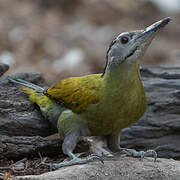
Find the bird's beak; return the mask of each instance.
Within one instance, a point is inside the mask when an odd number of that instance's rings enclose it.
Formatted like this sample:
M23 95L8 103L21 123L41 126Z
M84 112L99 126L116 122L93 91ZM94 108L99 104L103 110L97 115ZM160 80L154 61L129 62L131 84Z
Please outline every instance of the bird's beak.
M162 29L166 24L167 26L168 22L172 19L168 17L166 18L165 18L155 23L150 26L149 26L143 31L135 37L135 41L146 42L150 41L151 43L151 41L160 29Z

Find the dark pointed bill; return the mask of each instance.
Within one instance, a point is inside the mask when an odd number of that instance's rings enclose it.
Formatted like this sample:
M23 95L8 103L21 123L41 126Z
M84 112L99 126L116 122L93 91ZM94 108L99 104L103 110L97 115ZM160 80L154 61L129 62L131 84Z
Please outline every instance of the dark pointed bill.
M166 17L168 18L165 18L147 27L136 39L138 39L150 33L151 32L155 32L160 29L162 28L170 22L171 18L170 17Z

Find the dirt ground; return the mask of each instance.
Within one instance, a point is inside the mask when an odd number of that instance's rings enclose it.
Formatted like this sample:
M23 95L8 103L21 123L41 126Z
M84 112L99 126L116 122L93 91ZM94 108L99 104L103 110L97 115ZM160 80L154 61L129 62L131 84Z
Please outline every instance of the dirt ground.
M0 160L0 172L4 174L8 174L14 176L34 175L39 175L43 173L51 171L51 169L49 165L43 164L43 162L47 163L48 164L53 163L57 163L61 162L65 159L67 159L61 155L60 156L56 156L52 158L48 157L41 158L36 157L32 157L24 158L18 161L5 159L4 160Z

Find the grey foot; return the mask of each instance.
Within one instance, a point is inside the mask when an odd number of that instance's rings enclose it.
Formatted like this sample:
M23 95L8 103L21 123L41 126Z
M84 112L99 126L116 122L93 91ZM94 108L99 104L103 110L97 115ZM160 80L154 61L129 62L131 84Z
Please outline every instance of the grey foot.
M69 161L61 162L63 163L59 163L55 164L57 163L51 164L50 168L51 166L51 170L54 170L59 168L73 165L78 164L84 164L94 160L98 160L102 162L104 165L104 163L101 157L97 155L93 154L91 155L90 155L85 158L73 157L73 159Z
M121 148L120 149L120 153L125 154L128 156L136 157L140 157L141 159L141 160L146 156L152 156L154 159L155 162L157 159L157 154L155 150L140 151L137 151L133 149Z

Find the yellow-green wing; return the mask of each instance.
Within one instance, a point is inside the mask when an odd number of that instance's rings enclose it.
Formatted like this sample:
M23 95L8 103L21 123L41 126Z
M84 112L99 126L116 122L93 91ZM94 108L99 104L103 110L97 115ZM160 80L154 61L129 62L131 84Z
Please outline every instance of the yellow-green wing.
M88 105L97 103L99 100L99 90L101 86L102 79L101 76L103 74L93 74L89 75L80 77L75 77L69 78L62 80L47 90L47 92L51 97L64 102L65 106L72 110L74 112L78 113L84 110L85 110Z

